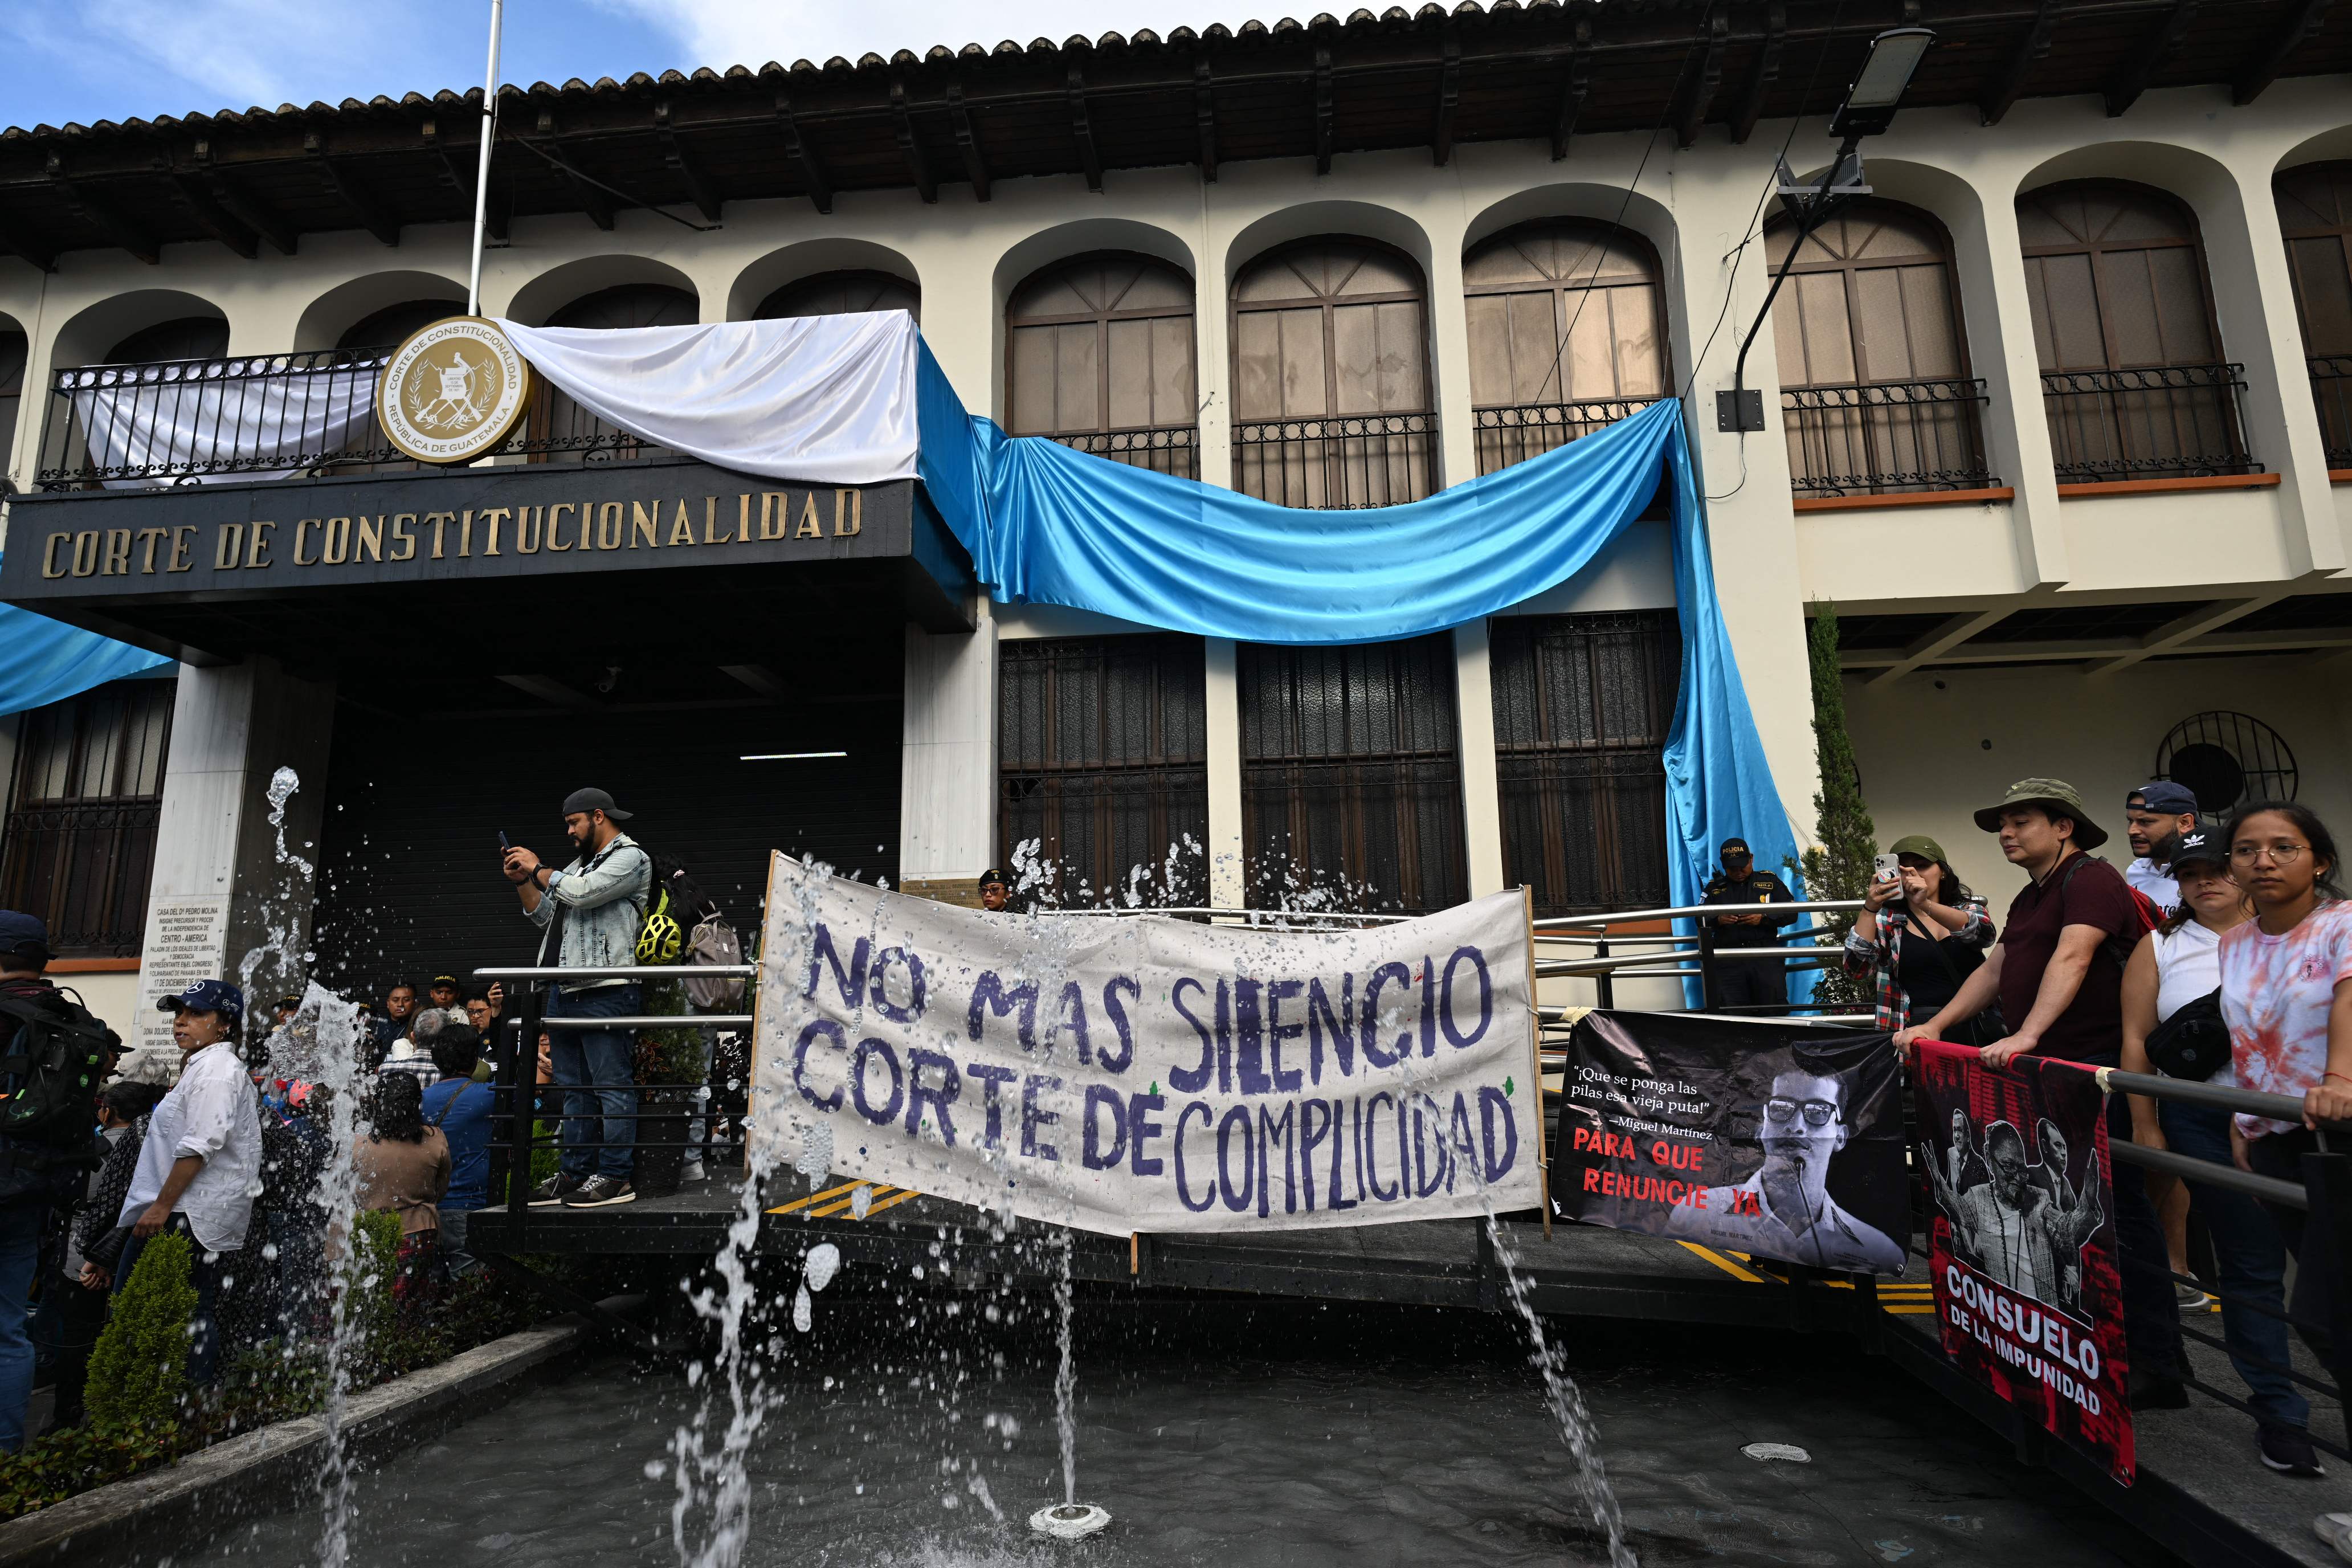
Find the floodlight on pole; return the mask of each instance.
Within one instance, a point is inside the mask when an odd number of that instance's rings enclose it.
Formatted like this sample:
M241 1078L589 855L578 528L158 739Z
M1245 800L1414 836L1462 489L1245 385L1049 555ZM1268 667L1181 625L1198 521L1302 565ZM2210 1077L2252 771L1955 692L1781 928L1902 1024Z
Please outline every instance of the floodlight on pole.
M1877 34L1846 98L1831 121L1830 132L1840 139L1839 151L1817 183L1800 184L1783 163L1780 164L1779 196L1799 222L1787 258L1774 275L1762 305L1741 346L1731 388L1717 392L1717 430L1727 433L1766 429L1760 393L1745 388L1744 363L1783 282L1811 233L1847 199L1869 193L1857 148L1862 138L1887 130L1917 68L1936 36L1931 29L1904 26Z

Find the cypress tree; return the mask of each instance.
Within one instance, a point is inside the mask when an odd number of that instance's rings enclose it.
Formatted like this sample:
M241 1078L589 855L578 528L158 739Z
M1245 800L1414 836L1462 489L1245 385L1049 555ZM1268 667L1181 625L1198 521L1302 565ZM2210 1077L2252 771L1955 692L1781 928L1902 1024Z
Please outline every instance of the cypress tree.
M125 1432L152 1432L179 1419L187 1390L185 1367L198 1294L192 1281L192 1245L186 1237L167 1231L144 1244L132 1274L113 1302L110 1320L94 1345L89 1367L87 1406L93 1426Z
M1801 867L1808 898L1824 900L1860 899L1865 889L1876 850L1874 826L1864 803L1847 725L1839 658L1839 624L1833 604L1822 601L1809 623L1808 635L1817 764L1821 785L1814 797L1817 845L1805 852ZM1871 987L1834 967L1820 971L1813 999L1823 1005L1871 1004ZM1853 923L1853 913L1843 911L1820 918L1830 930L1822 945L1835 950Z

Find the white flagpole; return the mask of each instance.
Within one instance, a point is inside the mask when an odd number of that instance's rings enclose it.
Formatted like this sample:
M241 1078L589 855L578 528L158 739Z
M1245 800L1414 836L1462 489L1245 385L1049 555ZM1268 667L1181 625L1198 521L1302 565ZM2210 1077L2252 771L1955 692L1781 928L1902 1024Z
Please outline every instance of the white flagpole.
M488 49L482 127L479 150L467 314L479 314L479 296L489 178L497 120L497 103L499 81L499 58L503 0L491 0Z

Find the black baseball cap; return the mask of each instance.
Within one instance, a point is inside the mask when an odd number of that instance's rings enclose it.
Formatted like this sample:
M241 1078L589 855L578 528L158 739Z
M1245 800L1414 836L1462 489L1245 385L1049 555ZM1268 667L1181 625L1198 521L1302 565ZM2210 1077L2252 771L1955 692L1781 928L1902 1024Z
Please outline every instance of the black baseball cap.
M978 879L977 888L983 891L992 884L1009 886L1006 877L1000 869L992 868L982 871Z
M189 1010L217 1015L225 1025L233 1028L241 1023L244 1011L242 990L234 984L216 979L202 979L190 984L180 993L158 999L157 1009L175 1015Z
M612 821L628 820L634 813L618 808L609 792L595 788L583 788L573 792L563 801L561 815L566 817L576 813L583 814L602 810Z
M0 955L36 954L44 962L54 956L49 948L46 923L37 917L16 910L0 910Z
M456 975L448 973L440 973L433 976L428 985L428 990L446 986L453 990L459 988L459 983Z
M2177 879L2185 864L2206 863L2226 869L2231 862L2230 848L2219 826L2201 821L2189 832L2168 836L2152 849L2151 858Z
M1745 838L1735 837L1725 839L1719 847L1719 854L1727 854L1736 851L1742 854L1752 854Z

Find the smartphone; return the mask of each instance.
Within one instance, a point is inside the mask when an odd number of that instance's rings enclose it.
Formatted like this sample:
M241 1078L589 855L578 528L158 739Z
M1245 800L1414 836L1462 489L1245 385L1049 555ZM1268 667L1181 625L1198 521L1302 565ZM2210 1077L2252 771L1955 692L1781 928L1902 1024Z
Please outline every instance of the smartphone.
M1874 861L1874 879L1881 882L1891 882L1899 879L1899 859L1895 854L1883 853L1875 856Z
M507 837L501 829L499 834L502 855L510 851L511 847Z

